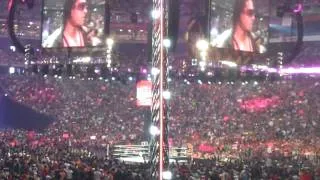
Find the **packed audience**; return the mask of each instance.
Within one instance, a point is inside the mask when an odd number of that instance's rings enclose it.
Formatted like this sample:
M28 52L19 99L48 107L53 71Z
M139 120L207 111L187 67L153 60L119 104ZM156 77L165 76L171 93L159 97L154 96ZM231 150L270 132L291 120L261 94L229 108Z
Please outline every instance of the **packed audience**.
M25 55L21 54L7 50L0 49L0 64L3 65L23 65L24 63L24 56Z
M169 134L170 146L187 146L193 148L193 158L202 160L197 160L192 164L175 163L171 165L175 179L195 179L220 177L229 178L250 177L254 179L275 179L283 177L290 179L306 176L319 177L319 152L320 148L319 131L320 104L319 83L317 78L305 77L301 79L290 79L273 82L218 82L214 84L203 84L174 81L170 83L170 87L173 91L169 103L170 109ZM55 118L55 122L42 132L8 129L1 132L1 151L4 155L2 161L3 175L12 178L22 177L76 179L82 176L92 180L96 174L99 180L103 177L147 179L147 163L136 166L127 165L114 159L105 150L117 144L138 144L145 139L143 130L145 118L145 109L137 107L135 102L136 90L135 84L132 80L125 83L116 81L92 80L46 77L35 75L26 76L8 75L1 77L1 89L16 101Z
M274 139L289 140L301 139L306 142L304 138L311 140L319 135L317 130L320 113L319 106L319 84L317 81L307 80L297 82L294 80L287 80L272 83L268 82L254 82L246 83L242 82L228 83L223 83L216 85L200 84L202 85L193 85L174 83L171 89L174 89L171 110L171 119L172 117L171 132L178 133L171 136L176 137L180 137L187 136L201 139L210 139L210 143L216 141L218 137L235 137L240 135L253 133L254 138L258 141L262 141ZM184 128L190 128L186 132Z

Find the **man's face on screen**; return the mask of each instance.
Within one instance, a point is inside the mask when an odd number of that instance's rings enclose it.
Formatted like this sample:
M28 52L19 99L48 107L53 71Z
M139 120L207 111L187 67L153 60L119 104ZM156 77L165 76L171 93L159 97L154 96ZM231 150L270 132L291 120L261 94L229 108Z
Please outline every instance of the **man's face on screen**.
M87 0L76 0L75 4L73 6L71 11L71 15L70 19L73 25L74 24L76 26L80 26L84 25L87 13L88 13L88 7Z
M240 23L243 30L248 31L252 31L254 20L255 22L255 12L254 5L252 0L247 0L245 4L245 6L241 14L240 19Z

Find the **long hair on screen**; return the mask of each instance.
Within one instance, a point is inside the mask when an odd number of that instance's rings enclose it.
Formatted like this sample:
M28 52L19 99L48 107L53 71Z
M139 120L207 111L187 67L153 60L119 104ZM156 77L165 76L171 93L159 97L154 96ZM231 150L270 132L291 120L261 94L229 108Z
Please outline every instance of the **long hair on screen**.
M235 2L233 8L233 14L232 21L233 29L238 25L236 24L240 23L240 18L243 11L246 5L246 2L249 0L235 0Z
M70 18L71 14L71 11L73 7L77 0L66 0L64 4L63 15L63 31L67 22Z

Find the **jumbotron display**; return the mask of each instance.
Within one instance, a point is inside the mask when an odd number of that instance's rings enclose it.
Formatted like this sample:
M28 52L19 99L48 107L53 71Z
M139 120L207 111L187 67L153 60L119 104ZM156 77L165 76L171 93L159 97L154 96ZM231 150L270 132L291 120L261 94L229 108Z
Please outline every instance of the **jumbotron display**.
M137 106L151 106L152 102L152 82L150 81L144 80L137 82Z
M263 56L267 51L267 46L269 42L269 35L270 5L270 1L262 0L211 0L208 9L208 15L197 18L193 18L188 24L186 38L188 42L189 52L192 57L196 59L208 61L216 61L227 60L241 65L254 64L256 57Z
M48 0L44 0L43 16L42 25L42 48L56 48L75 47L79 48L84 47L92 47L99 46L104 44L104 40L105 6L105 0L62 0L56 1Z
M210 27L210 38L211 36L210 42L213 47L220 48L232 49L236 51L250 52L255 53L265 53L267 49L266 48L268 41L269 15L270 11L269 6L269 1L261 0L231 0L224 2L225 6L221 5L220 4L219 0L215 0L212 4L211 13L212 15Z

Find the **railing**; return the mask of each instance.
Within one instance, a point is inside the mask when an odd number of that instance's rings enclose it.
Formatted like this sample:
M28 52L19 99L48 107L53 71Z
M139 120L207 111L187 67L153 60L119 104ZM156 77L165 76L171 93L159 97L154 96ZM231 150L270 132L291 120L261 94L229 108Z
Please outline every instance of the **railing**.
M146 144L142 145L114 145L111 151L111 155L115 158L128 163L139 163L148 162L149 160L149 145ZM192 157L192 153L189 148L182 146L184 147L170 147L169 150L169 158L170 162L179 161L179 162L183 161L185 162L190 161Z

